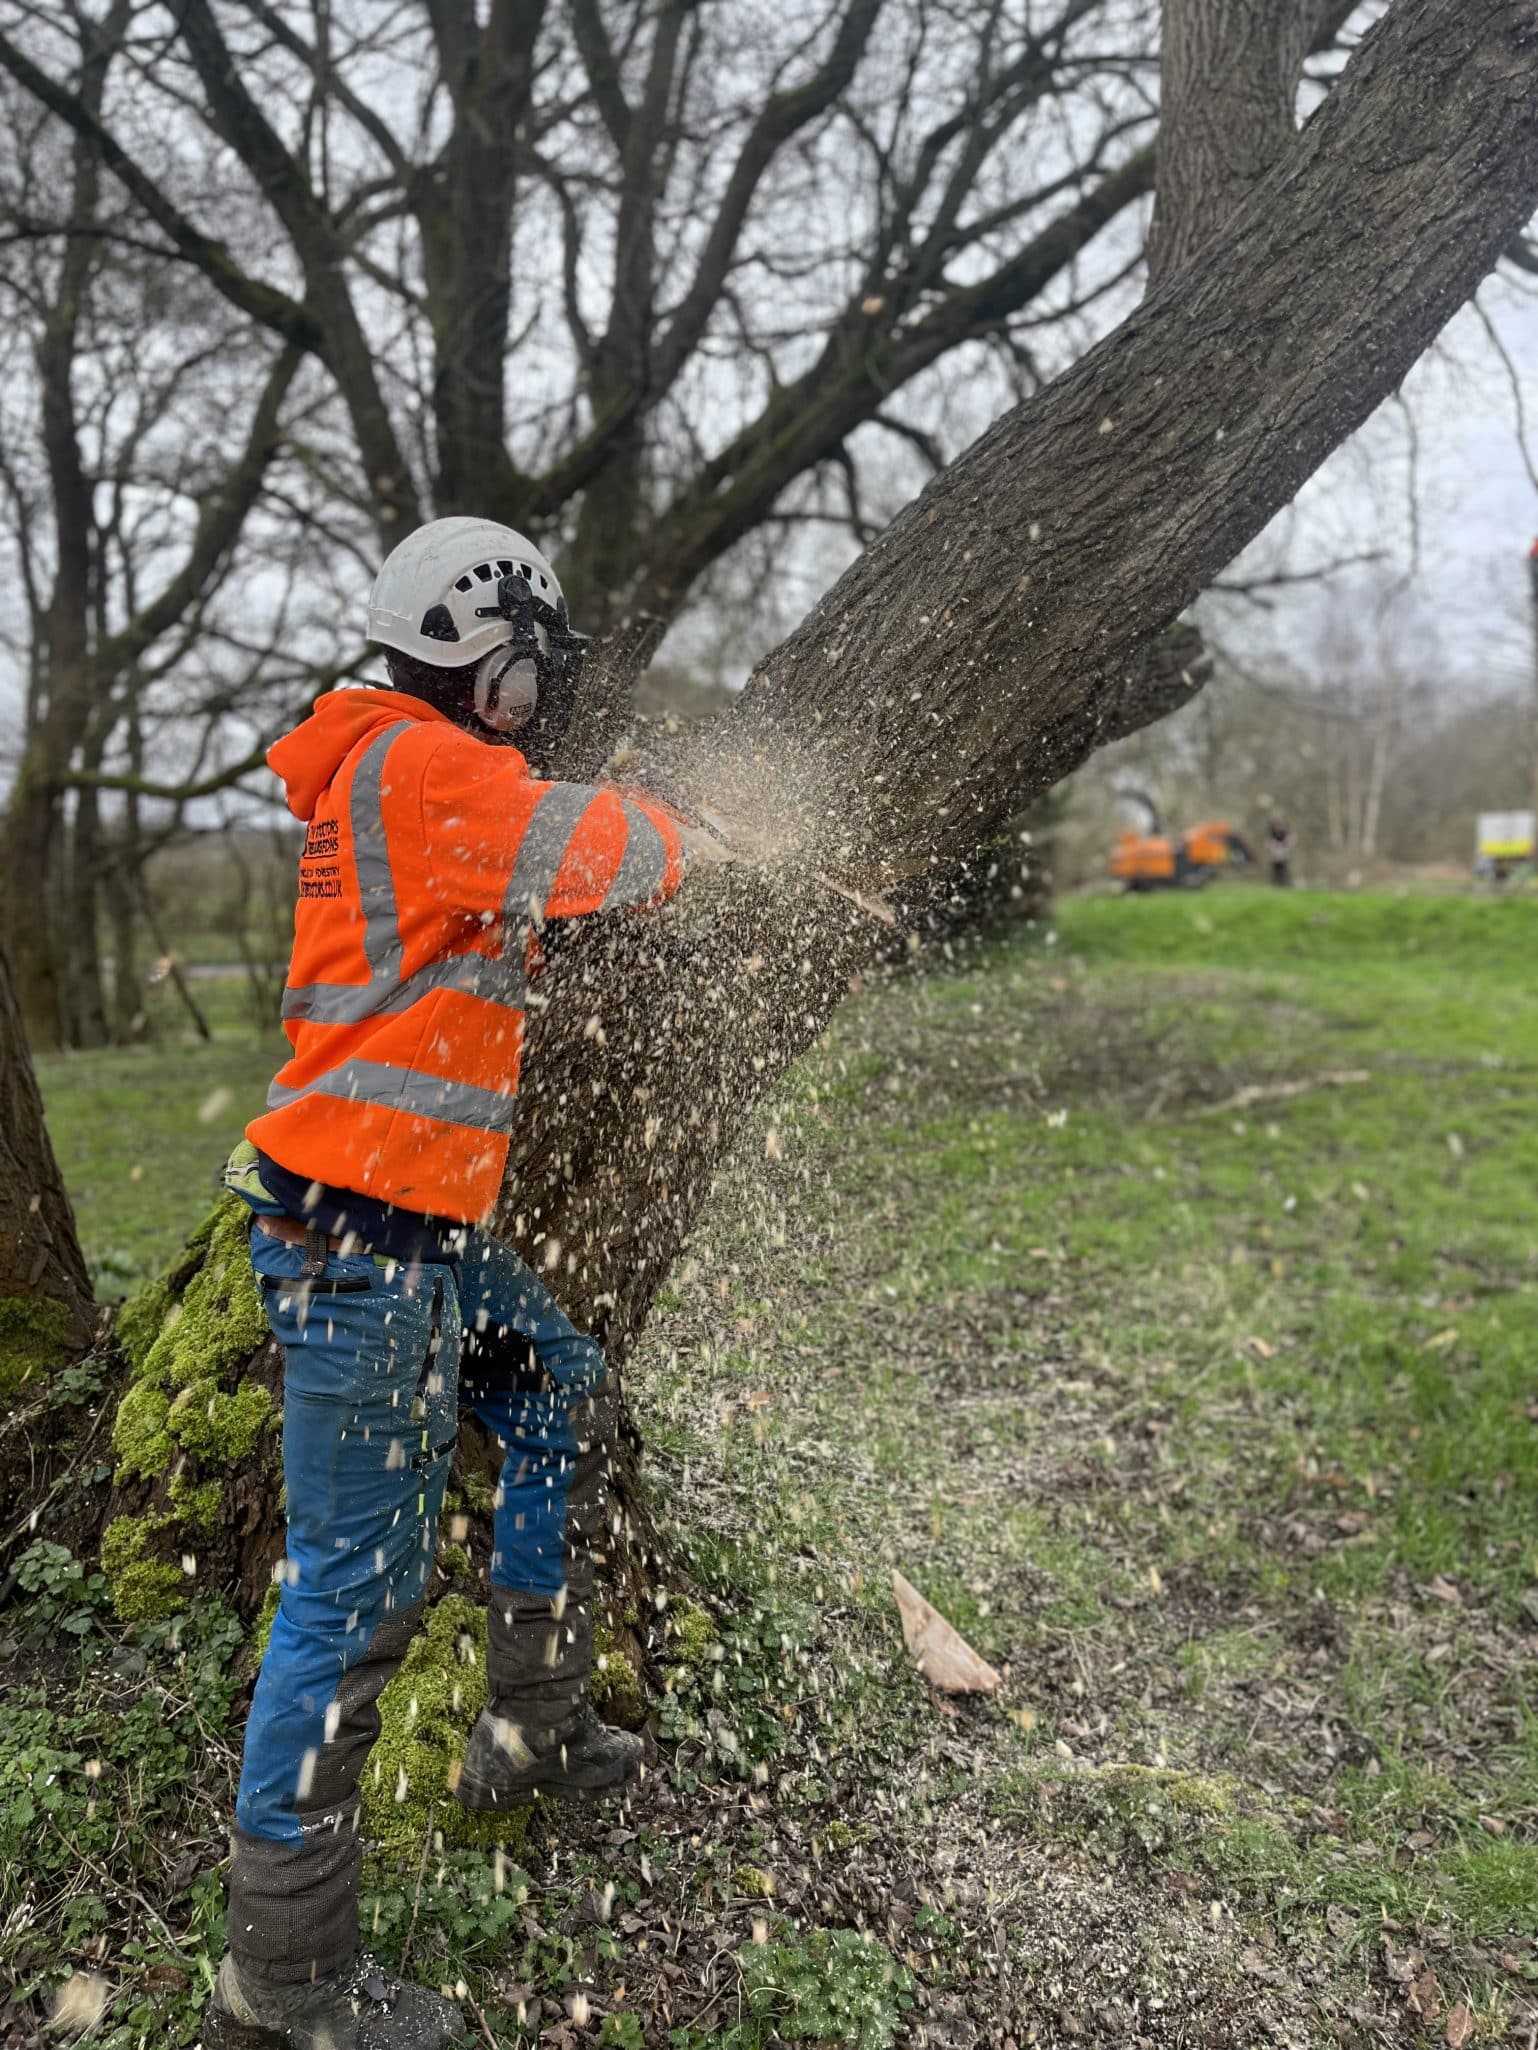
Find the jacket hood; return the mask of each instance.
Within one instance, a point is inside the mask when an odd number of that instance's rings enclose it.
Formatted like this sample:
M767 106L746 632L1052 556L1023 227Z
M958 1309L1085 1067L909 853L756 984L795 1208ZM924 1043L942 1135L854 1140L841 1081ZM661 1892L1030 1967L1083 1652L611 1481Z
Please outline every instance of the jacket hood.
M295 817L307 823L313 816L322 793L330 785L348 756L379 732L404 720L452 727L452 721L420 699L381 687L337 689L318 698L310 715L268 750L267 764L284 783L288 807Z

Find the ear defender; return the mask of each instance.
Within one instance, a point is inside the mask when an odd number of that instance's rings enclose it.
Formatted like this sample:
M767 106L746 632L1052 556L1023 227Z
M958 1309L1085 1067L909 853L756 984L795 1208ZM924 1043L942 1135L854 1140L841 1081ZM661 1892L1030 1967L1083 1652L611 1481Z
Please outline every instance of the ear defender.
M502 644L481 658L476 668L474 683L474 706L476 718L491 731L501 734L515 733L527 725L535 713L538 697L537 663L531 655L520 651L515 644Z

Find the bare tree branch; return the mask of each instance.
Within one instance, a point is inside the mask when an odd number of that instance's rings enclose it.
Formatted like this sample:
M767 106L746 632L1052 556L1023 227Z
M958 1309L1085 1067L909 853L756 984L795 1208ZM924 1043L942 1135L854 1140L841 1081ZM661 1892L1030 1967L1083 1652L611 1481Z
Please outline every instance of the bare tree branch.
M312 189L303 167L284 145L242 79L207 0L180 0L180 28L219 130L252 173L286 229L303 268L309 302L327 340L327 359L352 419L378 525L387 542L420 522L420 505L378 382L374 360L345 277L345 249L333 220Z
M225 246L202 233L183 215L119 143L101 119L74 94L49 77L9 38L0 32L0 66L71 129L91 143L101 160L169 239L180 256L194 265L229 302L286 341L325 357L326 347L322 326L306 305L248 275L232 258Z

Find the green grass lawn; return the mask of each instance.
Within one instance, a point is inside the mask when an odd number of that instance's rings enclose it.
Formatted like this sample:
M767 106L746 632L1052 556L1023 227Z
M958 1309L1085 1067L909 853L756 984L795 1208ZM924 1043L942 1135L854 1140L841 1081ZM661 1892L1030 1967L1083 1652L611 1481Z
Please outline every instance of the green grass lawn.
M157 1039L148 1045L43 1058L37 1065L51 1136L76 1208L82 1240L98 1291L109 1300L123 1295L167 1265L208 1207L224 1158L264 1101L267 1087L286 1051L280 1031L258 1032L245 1016L241 980L199 982L195 990L215 1035L210 1043L200 1039L165 994L156 998Z
M569 2030L574 1984L595 2017L571 2042L755 2050L781 2042L931 2043L1286 2044L1525 2041L1538 2019L1538 1391L1536 1387L1538 902L1230 888L1189 896L1071 900L1052 938L988 948L964 971L902 976L855 999L750 1135L666 1291L630 1378L666 1536L707 1617L689 1657L656 1621L663 1765L618 1829L569 1821L519 1876L538 1937L517 1935L470 1853L430 1860L432 1910L413 1912L413 1871L374 1873L383 1948L410 1922L428 1976L466 1973L498 2044L525 2041L502 1994L513 1978ZM94 1254L151 1264L200 1213L210 1173L270 1071L271 1051L232 1032L206 1052L181 1046L53 1064L43 1077L56 1139ZM1005 1673L997 1704L941 1705L908 1667L888 1587L896 1565ZM165 1917L183 1949L145 1951L194 1977L218 1931L208 1871ZM212 1843L234 1746L226 1742L196 1791L200 1827ZM626 1913L591 1938L576 1903L612 1883ZM216 1717L217 1686L174 1681Z
M1199 1899L1234 1937L1259 2001L1297 1972L1343 2027L1365 2002L1391 2031L1418 1985L1419 2015L1495 2037L1529 2009L1538 1927L1538 1330L1537 1130L1538 904L1236 889L1201 895L1069 901L1051 943L995 948L972 970L898 984L851 1006L776 1115L797 1179L777 1192L758 1168L719 1215L677 1314L688 1330L707 1279L731 1276L713 1347L684 1341L660 1411L676 1456L716 1467L695 1419L747 1388L765 1391L751 1433L724 1434L759 1547L783 1546L787 1529L862 1580L877 1615L887 1607L882 1565L896 1563L1007 1671L1015 1721L995 1723L991 1805L1048 1861L1097 1861ZM690 1529L712 1521L714 1478L688 1504Z

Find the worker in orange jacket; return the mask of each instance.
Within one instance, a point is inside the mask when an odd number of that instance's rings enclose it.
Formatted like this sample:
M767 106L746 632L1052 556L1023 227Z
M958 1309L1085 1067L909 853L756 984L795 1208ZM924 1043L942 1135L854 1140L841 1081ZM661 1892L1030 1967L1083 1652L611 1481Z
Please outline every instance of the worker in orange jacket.
M539 933L547 921L658 905L680 886L685 851L713 852L663 805L611 789L548 781L540 775L570 717L583 652L550 561L524 537L495 522L462 517L434 521L401 542L382 567L370 599L369 636L384 649L391 687L333 691L268 756L306 833L284 1017L292 1052L226 1175L253 1210L252 1263L285 1363L283 1446L288 1528L279 1604L248 1722L233 1844L227 1953L204 2020L206 2050L433 2050L459 2033L453 2004L384 1972L358 1949L358 1780L379 1727L376 1702L421 1619L462 1396L503 1442L504 1464L495 1503L488 1630L489 1706L473 1730L455 1793L473 1808L507 1808L538 1790L595 1792L621 1785L639 1770L640 1740L604 1726L584 1699L592 1649L593 1554L615 1424L615 1387L597 1344L571 1324L537 1275L483 1228L501 1189Z

